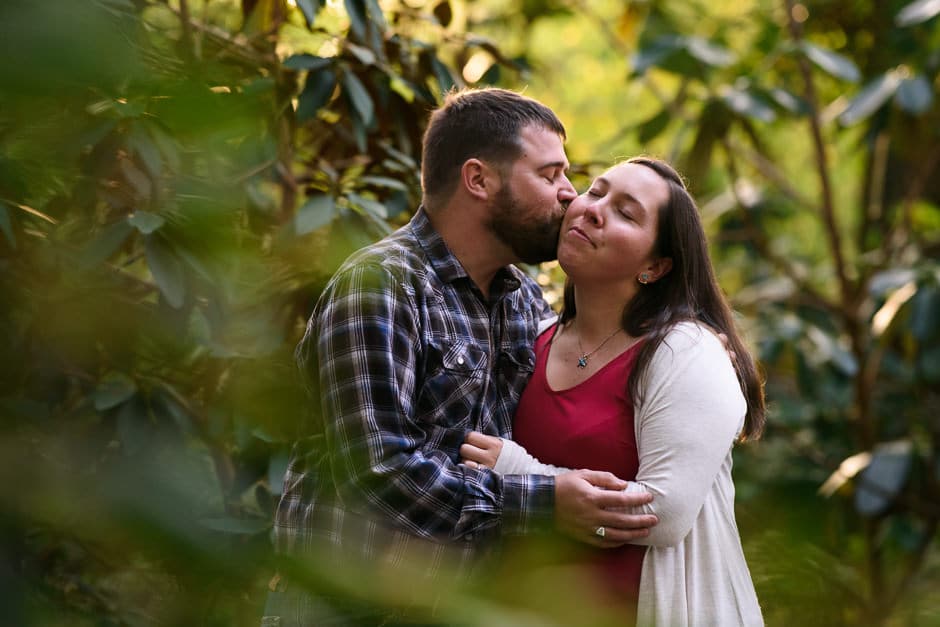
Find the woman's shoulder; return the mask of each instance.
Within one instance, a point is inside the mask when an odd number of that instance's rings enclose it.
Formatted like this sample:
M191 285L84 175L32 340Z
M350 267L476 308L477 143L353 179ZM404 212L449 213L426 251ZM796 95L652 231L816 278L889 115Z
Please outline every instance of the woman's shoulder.
M710 351L716 348L725 353L722 342L717 335L717 331L702 322L689 320L676 323L664 336L663 344L674 350L698 348L700 350Z

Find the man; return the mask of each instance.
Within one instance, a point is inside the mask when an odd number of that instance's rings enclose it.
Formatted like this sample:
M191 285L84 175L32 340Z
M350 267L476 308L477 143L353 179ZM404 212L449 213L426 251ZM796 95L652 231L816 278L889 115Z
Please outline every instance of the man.
M422 166L423 204L410 223L389 237L354 254L334 276L318 302L296 355L316 405L311 430L318 442L299 446L292 457L275 521L276 544L280 552L349 564L353 555L378 569L405 569L442 580L444 573L464 574L502 536L534 533L553 526L582 541L610 547L647 534L656 519L615 510L647 502L650 496L622 493L625 483L606 472L578 471L555 477L528 475L500 477L487 469L459 465L459 449L468 430L511 438L512 415L534 364L534 342L540 321L552 315L536 284L511 263L537 263L554 258L562 214L576 193L566 176L565 131L557 117L544 105L504 89L453 92L432 116L424 138ZM335 616L338 623L358 612L376 612L358 620L389 620L383 611L333 599L318 599L309 612ZM419 585L419 596L431 594Z

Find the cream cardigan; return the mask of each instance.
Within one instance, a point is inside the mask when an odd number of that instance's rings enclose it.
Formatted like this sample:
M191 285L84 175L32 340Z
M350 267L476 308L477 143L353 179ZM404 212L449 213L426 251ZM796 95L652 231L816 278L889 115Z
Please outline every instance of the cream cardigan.
M731 476L733 443L743 426L746 404L726 351L716 336L703 326L684 322L671 331L653 357L640 386L641 396L635 409L635 428L639 459L636 481L628 484L627 492L650 491L655 497L650 504L631 509L632 513L655 514L660 520L647 537L633 542L649 547L645 555L641 575L637 622L640 627L762 626L763 619L741 545L734 515L734 487ZM506 439L495 469L500 474L559 474L567 470L539 463L524 448Z

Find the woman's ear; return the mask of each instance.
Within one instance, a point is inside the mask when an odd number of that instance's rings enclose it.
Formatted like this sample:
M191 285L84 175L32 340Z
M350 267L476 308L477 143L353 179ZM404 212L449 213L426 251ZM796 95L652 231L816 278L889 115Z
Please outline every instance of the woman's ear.
M485 162L475 158L471 158L464 162L461 168L461 184L468 194L481 201L487 201L498 189L498 178L494 169Z
M645 272L649 274L648 282L651 283L658 280L670 272L672 268L672 259L669 257L661 257L652 262Z

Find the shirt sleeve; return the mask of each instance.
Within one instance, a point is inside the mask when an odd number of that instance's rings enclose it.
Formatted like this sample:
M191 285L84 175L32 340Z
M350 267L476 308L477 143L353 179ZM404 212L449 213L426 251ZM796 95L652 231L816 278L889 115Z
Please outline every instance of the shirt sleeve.
M628 509L629 513L656 514L660 522L651 529L649 536L634 540L635 545L674 546L681 542L690 531L743 425L746 403L729 357L718 338L706 328L692 324L681 324L668 335L655 354L640 386L642 397L636 405L639 462L636 483L631 483L626 490L651 492L655 498L649 504Z
M419 328L413 294L384 268L366 265L346 269L334 278L324 296L302 343L315 343L318 359L303 365L306 375L317 380L332 474L339 498L352 510L361 509L415 535L440 540L454 540L478 532L525 533L550 522L554 504L554 483L550 478L529 476L503 479L491 472L458 465L440 447L426 446L432 434L439 440L441 428L415 421L416 369L421 368ZM455 451L465 433L452 429L445 437L456 438Z

